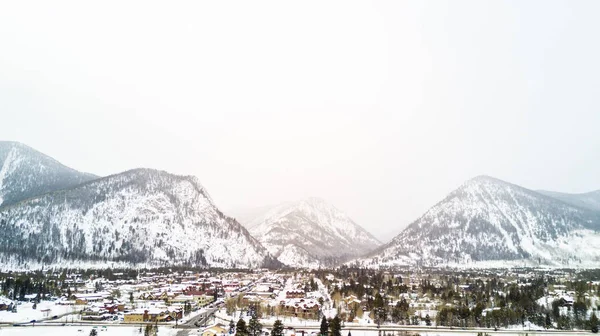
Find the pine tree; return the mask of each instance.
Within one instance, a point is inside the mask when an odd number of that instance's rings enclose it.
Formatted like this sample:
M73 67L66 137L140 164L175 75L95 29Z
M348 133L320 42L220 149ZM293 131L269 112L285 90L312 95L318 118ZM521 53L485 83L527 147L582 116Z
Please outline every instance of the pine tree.
M320 335L323 336L327 336L328 334L329 326L327 320L325 316L323 316L322 319L320 327Z
M548 312L546 315L545 321L546 327L545 325L546 329L550 327L551 327L552 323L551 322L550 314Z
M276 320L273 325L272 331L271 332L271 336L283 336L284 332L284 328L283 324L281 320Z
M593 333L598 333L598 319L595 311L593 311L590 318L589 323L590 328Z
M425 321L427 326L431 326L431 319L429 315L427 314L425 318Z
M156 336L157 332L157 331L155 326L151 324L147 324L144 331L144 336Z
M240 318L237 323L236 326L236 335L241 336L248 336L248 332L247 327L245 321L241 318Z
M341 320L337 314L331 321L329 325L330 333L331 331L331 336L341 336Z
M89 335L92 336L97 336L97 330L95 329L93 329L91 330Z
M259 321L255 313L250 320L248 326L248 331L250 336L260 336L262 329L262 325Z

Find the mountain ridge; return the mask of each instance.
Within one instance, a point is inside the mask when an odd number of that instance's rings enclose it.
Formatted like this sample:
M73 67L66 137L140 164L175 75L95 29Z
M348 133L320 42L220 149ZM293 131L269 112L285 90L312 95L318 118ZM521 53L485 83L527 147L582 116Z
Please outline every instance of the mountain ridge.
M302 200L287 202L268 208L261 214L243 223L250 231L268 250L282 262L292 266L316 268L320 266L333 265L348 258L359 255L381 244L376 238L341 211L320 198L310 197Z
M98 176L92 174L80 172L72 168L66 166L53 158L19 142L9 141L0 141L0 207L4 206L56 190L69 188L82 183L98 178Z
M567 193L551 191L543 190L537 190L538 193L560 200L566 203L571 205L585 208L596 211L600 211L600 190L598 190L582 193Z
M437 203L411 224L391 241L357 261L364 264L417 264L421 263L430 265L467 263L483 261L504 260L538 260L538 262L555 263L595 262L600 261L600 250L592 249L588 253L572 242L585 240L600 241L597 232L600 227L600 213L576 207L537 192L493 177L482 175L468 180ZM555 261L552 257L553 252L557 257Z
M210 267L247 268L278 264L260 243L235 219L225 216L214 204L208 193L196 177L174 175L163 171L142 168L108 176L73 187L44 194L0 209L0 259L5 262L54 264L95 262L107 264L123 262L133 265L190 265Z

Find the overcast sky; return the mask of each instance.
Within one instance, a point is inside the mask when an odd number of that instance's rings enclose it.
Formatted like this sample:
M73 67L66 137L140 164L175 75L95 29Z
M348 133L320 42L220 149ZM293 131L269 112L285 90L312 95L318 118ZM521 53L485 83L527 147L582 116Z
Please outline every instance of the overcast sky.
M80 1L1 1L0 6L0 139L21 141L77 169L105 176L140 166L198 176L222 209L268 205L315 195L328 200L385 241L466 180L482 173L531 188L580 193L600 188L600 1L453 1L417 1L361 2L343 1L204 1L178 2Z

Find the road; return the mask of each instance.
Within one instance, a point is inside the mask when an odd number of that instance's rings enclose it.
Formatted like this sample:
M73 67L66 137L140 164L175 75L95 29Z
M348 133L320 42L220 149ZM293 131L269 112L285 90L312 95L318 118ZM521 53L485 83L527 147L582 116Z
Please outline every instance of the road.
M179 324L178 328L187 329L191 329L198 328L207 324L214 314L218 309L219 308L209 308L204 312L190 319L184 323L180 324Z
M344 326L342 335L345 335L349 330L355 336L369 335L370 336L377 335L380 330L384 334L395 333L401 331L408 331L417 333L434 334L471 334L475 335L479 333L494 335L503 335L507 336L512 335L550 335L554 336L561 335L598 335L593 334L589 331L574 331L552 330L528 331L504 329L500 329L496 331L492 329L479 328L475 329L467 329L443 327L406 326L394 326L388 325L378 328L375 326ZM302 331L305 331L305 336L309 336L313 332L319 333L319 326L309 326L289 324L285 324L285 327L294 329L296 335L302 335ZM263 327L268 329L272 328L272 324L264 323Z

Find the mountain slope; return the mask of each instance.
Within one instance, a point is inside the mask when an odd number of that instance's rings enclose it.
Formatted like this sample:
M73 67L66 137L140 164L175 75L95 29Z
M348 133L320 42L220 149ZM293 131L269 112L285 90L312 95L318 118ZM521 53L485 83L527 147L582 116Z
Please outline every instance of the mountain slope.
M82 173L61 164L57 161L25 145L15 142L0 141L0 206L12 204L22 200L56 190L69 188L87 181L98 178L91 174Z
M104 264L115 262L140 265L187 265L225 267L256 267L272 261L267 251L234 219L224 216L215 206L206 191L194 177L173 175L160 171L145 169L137 169L86 183L73 188L50 193L9 206L0 209L0 261L5 264L42 263L48 265L58 265L94 262Z
M302 201L285 203L272 208L251 221L244 223L249 229L251 233L275 256L282 262L288 265L299 267L317 267L321 265L331 265L339 261L366 253L380 245L379 241L339 210L320 199L310 198Z
M558 199L568 204L576 206L585 208L596 211L600 211L600 190L595 191L586 193L576 194L563 193L550 191L539 190L538 192L547 196Z
M390 242L359 262L368 265L396 265L422 263L426 265L447 264L463 264L471 262L525 260L535 263L557 265L592 264L600 262L600 250L597 246L600 241L600 213L573 206L530 190L486 176L481 176L468 181L429 210Z

